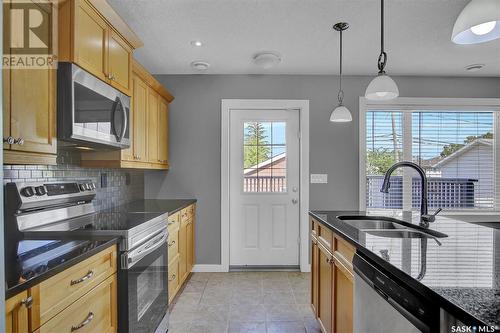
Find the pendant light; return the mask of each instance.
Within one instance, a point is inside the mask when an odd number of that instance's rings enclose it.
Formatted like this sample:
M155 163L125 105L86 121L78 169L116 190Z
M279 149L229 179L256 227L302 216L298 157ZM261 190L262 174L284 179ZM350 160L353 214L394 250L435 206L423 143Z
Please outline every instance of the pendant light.
M338 22L332 28L340 33L340 61L339 82L338 105L332 112L330 118L330 122L348 122L352 121L352 117L350 111L343 104L344 93L342 87L342 62L343 50L342 45L343 47L342 33L349 28L349 24L344 22Z
M384 49L384 0L381 0L381 52L378 59L378 70L379 68L378 76L373 79L368 86L365 93L365 97L370 100L390 100L395 98L399 96L399 91L397 86L393 79L387 75L384 69L387 63L387 54Z
M453 29L451 40L457 44L474 44L486 42L500 38L500 0L471 0L464 8L458 16Z

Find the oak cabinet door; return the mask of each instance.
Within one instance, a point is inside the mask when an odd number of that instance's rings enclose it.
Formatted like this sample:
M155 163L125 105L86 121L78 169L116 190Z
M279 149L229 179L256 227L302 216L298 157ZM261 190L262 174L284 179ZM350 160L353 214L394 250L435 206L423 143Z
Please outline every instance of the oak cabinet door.
M129 130L131 137L131 145L129 149L125 150L122 154L122 159L133 161L139 160L140 161L144 161L147 157L146 148L147 150L146 141L146 123L147 101L147 85L138 77L134 75L133 80L132 107L130 117L131 121Z
M319 264L318 258L319 256L319 251L316 238L312 240L311 257L311 267L312 265L311 274L311 302L314 314L317 318L318 315L318 286Z
M187 226L187 273L191 272L194 265L194 219L188 223Z
M335 259L334 272L334 278L333 282L334 286L335 301L334 310L334 324L336 332L349 333L353 332L353 293L354 289L353 276L352 272L339 261Z
M55 123L56 125L55 98L56 83L55 78L55 70L41 69L12 69L10 75L10 94L10 135L15 139L22 139L24 143L11 145L11 150L31 152L56 154L57 152Z
M6 333L29 333L28 322L29 321L28 314L28 309L25 304L28 297L27 290L8 299L5 304L6 312L6 322L5 320Z
M162 98L159 99L158 120L158 159L160 163L164 164L168 164L168 105L167 101Z
M113 30L109 28L108 49L108 77L112 86L126 93L130 91L131 80L132 58L131 56L132 50L124 40Z
M175 256L177 257L171 261L168 266L168 292L169 304L173 300L177 292L179 285L179 276L178 272L179 264L179 256Z
M106 53L108 28L106 23L92 7L85 1L81 0L75 2L76 10L75 8L74 45L74 61L79 65L96 76L105 81L107 78L107 58Z
M328 333L332 332L332 328L333 292L333 258L323 246L318 245L319 249L318 254L318 305L317 316L320 324L324 332Z
M188 273L187 266L187 247L188 243L187 236L187 223L183 222L181 222L181 226L179 230L179 277L180 283L182 283L186 277Z
M147 143L148 149L148 161L152 163L158 163L159 158L158 157L158 102L159 96L153 89L148 89L148 106L147 127L148 139Z

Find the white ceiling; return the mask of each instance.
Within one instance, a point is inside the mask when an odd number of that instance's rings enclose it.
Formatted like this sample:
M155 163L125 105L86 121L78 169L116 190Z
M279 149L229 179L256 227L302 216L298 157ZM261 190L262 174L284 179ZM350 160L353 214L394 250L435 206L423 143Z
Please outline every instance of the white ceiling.
M202 60L211 64L207 74L334 74L338 73L339 34L332 30L332 25L339 21L347 21L351 27L344 35L344 70L347 75L358 75L375 74L380 44L380 2L376 0L108 0L146 44L135 52L136 57L147 69L156 74L191 74L196 72L189 66L193 60ZM466 46L453 44L450 40L454 21L468 0L386 0L386 50L389 56L387 73L397 75L500 76L500 39L483 44ZM274 51L282 55L282 61L277 67L267 70L260 69L252 63L252 57L259 51ZM487 65L480 72L467 73L463 67L475 63L482 63ZM198 39L205 44L201 47L194 47L189 43Z

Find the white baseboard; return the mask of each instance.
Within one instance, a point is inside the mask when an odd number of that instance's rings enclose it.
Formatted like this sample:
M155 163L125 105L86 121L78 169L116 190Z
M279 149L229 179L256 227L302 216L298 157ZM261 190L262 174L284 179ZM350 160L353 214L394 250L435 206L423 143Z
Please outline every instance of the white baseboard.
M307 264L302 266L301 267L301 272L306 273L312 272L311 271L311 264Z
M224 269L223 265L217 264L197 264L193 266L192 272L226 272L228 271Z

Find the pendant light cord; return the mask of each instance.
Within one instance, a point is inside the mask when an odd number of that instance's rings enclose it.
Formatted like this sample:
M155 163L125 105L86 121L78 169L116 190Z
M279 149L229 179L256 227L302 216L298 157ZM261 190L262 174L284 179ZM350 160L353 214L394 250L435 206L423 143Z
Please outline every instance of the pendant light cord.
M342 36L343 31L341 29L340 31L340 58L339 85L338 99L339 105L342 105L344 94L342 87L342 77L343 53L343 41Z
M384 21L385 23L384 16L384 0L381 0L381 52L378 59L378 64L379 74L383 74L386 72L384 71L387 61L387 54L384 49Z

